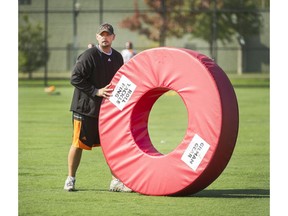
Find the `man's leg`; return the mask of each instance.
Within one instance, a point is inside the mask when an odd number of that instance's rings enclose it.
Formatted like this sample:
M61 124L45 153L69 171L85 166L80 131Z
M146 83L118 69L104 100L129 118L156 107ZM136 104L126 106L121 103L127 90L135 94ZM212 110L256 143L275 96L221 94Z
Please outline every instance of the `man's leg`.
M74 147L72 144L68 155L68 176L74 177L75 178L77 170L79 166L81 159L83 149Z
M79 148L76 148L72 144L68 154L68 176L65 182L64 189L68 191L71 191L75 190L76 173L80 163L83 149Z

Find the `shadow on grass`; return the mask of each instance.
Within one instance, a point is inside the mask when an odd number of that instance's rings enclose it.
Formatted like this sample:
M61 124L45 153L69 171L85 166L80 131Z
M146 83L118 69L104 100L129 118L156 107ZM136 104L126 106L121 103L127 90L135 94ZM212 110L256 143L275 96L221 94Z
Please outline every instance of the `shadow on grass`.
M270 190L266 189L230 189L226 190L205 190L198 192L198 193L186 196L181 196L184 198L185 197L209 198L270 198ZM114 193L106 189L76 189L78 190L73 192L103 192ZM118 192L113 192L115 193L119 193L123 194L123 193L127 194L131 194L132 193ZM133 195L136 192L132 192ZM182 197L180 196L175 196L176 197ZM173 196L171 196L171 197L175 197Z
M226 190L204 190L195 194L188 196L191 197L205 197L212 198L210 197L219 198L270 198L270 190L266 189L230 189Z
M79 188L81 189L76 189L73 191L69 191L72 192L110 192L110 191L106 189L107 190L103 189L94 189L84 188L86 189Z
M233 85L234 88L270 88L270 84L242 84L244 85L238 84Z
M77 189L73 191L69 191L72 192L101 192L110 193L114 193L129 194L134 193L134 194L137 192L116 192L110 191L107 189L93 189L95 188L91 189L93 188L88 189L90 188L86 188L84 189Z

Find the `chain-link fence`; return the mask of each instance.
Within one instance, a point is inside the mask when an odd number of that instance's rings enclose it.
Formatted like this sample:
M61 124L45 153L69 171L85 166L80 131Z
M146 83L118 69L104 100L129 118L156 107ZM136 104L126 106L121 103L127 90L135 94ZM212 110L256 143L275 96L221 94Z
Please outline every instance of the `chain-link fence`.
M60 1L54 0L19 0L19 25L21 22L23 15L27 14L34 23L40 23L46 31L47 39L47 48L50 55L49 60L46 66L33 73L33 77L41 77L45 76L49 78L59 77L60 78L66 78L70 76L70 72L75 61L76 56L86 49L89 42L96 43L95 35L97 27L104 22L110 22L115 28L116 37L112 47L119 51L123 49L126 41L132 41L137 52L147 49L159 46L156 42L149 40L144 36L120 27L120 23L125 17L135 14L135 2L137 2L138 10L145 13L150 14L154 13L143 1L91 0L64 0ZM217 62L222 69L227 73L264 73L268 74L270 65L269 58L270 47L269 43L270 19L269 5L263 0L256 12L261 14L263 27L260 34L256 34L248 38L245 42L245 46L241 46L236 35L231 42L223 45L219 40L216 47ZM192 34L179 39L175 38L167 38L165 45L170 47L189 48L210 56L210 49L209 44L202 39L194 37ZM223 13L243 13L247 12L243 8L238 11L226 9ZM19 77L27 77L27 76L19 72Z

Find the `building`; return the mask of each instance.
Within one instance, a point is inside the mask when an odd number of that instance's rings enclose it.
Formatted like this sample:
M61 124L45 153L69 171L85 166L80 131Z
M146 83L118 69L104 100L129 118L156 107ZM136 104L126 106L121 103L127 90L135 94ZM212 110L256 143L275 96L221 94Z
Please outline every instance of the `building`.
M107 1L99 0L64 0L60 1L54 0L19 0L19 23L21 23L21 16L27 13L34 22L40 22L44 27L47 18L48 49L50 54L48 65L49 77L68 77L75 61L76 56L86 49L88 44L92 42L96 43L95 34L97 27L104 22L109 22L114 26L117 39L113 42L113 47L120 52L124 47L126 40L132 41L137 52L158 46L158 44L135 32L131 32L127 29L120 28L119 23L126 17L134 13L134 6L135 1L123 1L111 0ZM231 43L224 45L217 41L217 64L227 73L240 73L243 71L247 73L269 73L270 61L269 63L270 41L269 35L270 29L270 15L269 10L266 9L261 11L263 19L263 29L260 35L256 35L245 41L245 47L242 47L236 37ZM193 49L209 56L209 45L203 40L188 35L180 39L172 38L166 40L166 46L173 47L177 47ZM139 10L148 10L144 2L137 0ZM36 73L42 76L44 68ZM44 15L47 11L47 16Z

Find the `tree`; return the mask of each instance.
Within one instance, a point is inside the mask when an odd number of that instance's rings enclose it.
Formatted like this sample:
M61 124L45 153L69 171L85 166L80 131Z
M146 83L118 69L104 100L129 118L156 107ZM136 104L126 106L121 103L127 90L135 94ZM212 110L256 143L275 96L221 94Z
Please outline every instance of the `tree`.
M218 40L225 44L229 42L236 36L241 47L245 45L245 41L249 36L258 34L260 32L262 25L261 14L257 10L257 6L253 0L232 1L230 0L198 0L194 1L191 1L191 12L190 16L195 16L195 21L193 24L193 36L196 37L201 38L209 44L211 56L213 56L216 60L216 50L215 52L216 41Z
M28 73L31 80L32 76L32 72L41 67L47 62L49 57L49 52L46 56L45 39L43 35L43 27L38 23L33 25L29 19L28 15L24 15L19 25L18 38L18 66L19 72Z
M160 0L144 0L153 13L140 13L137 6L137 1L135 1L135 13L131 16L124 19L120 24L121 27L127 28L133 31L137 31L141 34L145 35L150 40L159 42L159 46L165 46L165 40L169 37L175 37L180 38L187 34L191 34L195 37L201 38L209 44L211 56L215 56L214 50L217 39L224 43L230 42L235 35L239 37L239 42L245 41L245 37L258 33L261 27L261 16L257 11L253 0L232 1L228 0Z
M158 42L160 46L165 46L165 42L166 38L171 37L175 37L180 38L186 33L192 30L189 25L190 19L187 19L187 10L188 6L187 1L183 0L144 0L147 5L151 9L152 13L143 13L138 10L137 0L134 0L135 8L135 13L131 16L124 19L120 24L121 27L130 29L132 31L137 31L141 34L146 36L149 39L153 41Z

